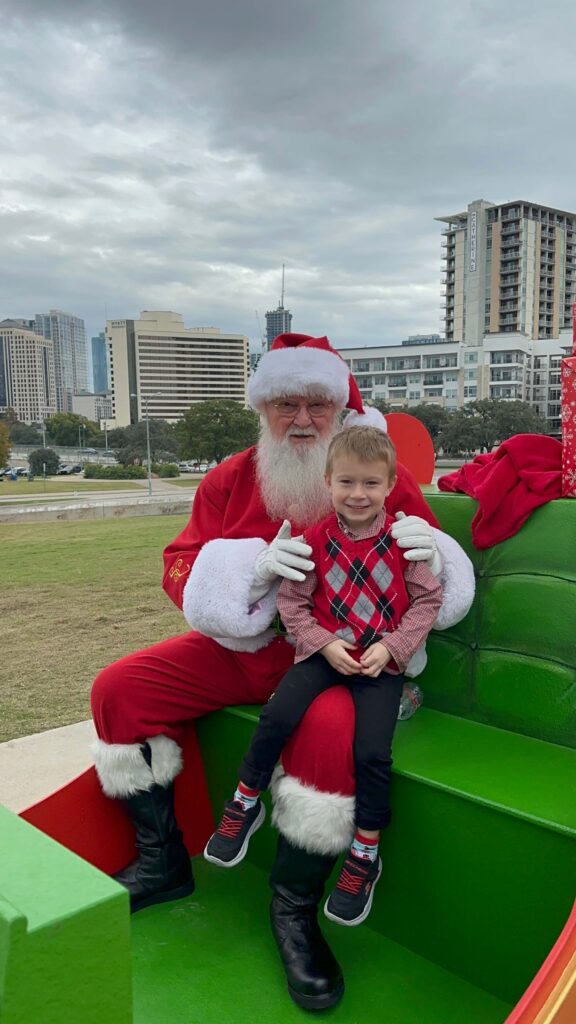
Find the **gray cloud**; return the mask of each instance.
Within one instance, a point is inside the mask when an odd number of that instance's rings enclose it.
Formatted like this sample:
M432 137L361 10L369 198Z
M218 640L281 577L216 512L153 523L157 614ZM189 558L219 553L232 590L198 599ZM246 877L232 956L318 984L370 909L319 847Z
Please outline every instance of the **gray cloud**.
M191 0L87 2L5 1L0 69L0 127L4 141L0 189L0 226L5 269L0 281L1 315L23 315L48 306L62 306L85 317L90 331L100 330L104 315L136 315L141 308L175 308L191 325L211 324L257 336L256 315L278 303L281 262L287 265L287 299L297 329L329 334L337 344L394 342L409 333L439 329L440 245L435 216L457 211L475 197L500 202L519 197L575 210L571 122L574 99L572 42L576 16L571 0L488 2L345 0L297 0L281 5L267 1Z

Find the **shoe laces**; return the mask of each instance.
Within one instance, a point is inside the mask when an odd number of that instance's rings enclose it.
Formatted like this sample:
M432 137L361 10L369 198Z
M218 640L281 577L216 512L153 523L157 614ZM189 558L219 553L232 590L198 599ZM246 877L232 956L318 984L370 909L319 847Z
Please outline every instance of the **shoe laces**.
M336 888L353 896L357 896L369 873L359 865L355 864L348 859L344 864L337 883ZM351 870L347 866L350 865Z
M218 834L227 838L236 839L243 824L245 812L239 807L237 814L224 813L217 830Z

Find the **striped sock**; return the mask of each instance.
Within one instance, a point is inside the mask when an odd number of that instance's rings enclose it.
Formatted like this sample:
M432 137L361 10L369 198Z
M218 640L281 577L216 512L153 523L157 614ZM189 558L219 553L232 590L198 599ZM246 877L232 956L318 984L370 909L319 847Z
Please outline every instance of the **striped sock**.
M366 861L375 862L378 856L378 851L379 837L369 838L356 831L351 847L351 854L358 859Z
M236 803L240 804L245 811L250 810L254 807L259 797L259 791L248 788L240 781L234 795L233 800Z

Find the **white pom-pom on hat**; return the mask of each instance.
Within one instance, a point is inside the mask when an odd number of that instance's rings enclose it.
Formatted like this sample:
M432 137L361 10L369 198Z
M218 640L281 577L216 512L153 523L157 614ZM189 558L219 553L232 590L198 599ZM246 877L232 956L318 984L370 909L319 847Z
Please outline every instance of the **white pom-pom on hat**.
M373 427L387 433L387 421L383 414L375 407L365 406L362 413L353 410L347 414L342 425L343 429L365 426Z

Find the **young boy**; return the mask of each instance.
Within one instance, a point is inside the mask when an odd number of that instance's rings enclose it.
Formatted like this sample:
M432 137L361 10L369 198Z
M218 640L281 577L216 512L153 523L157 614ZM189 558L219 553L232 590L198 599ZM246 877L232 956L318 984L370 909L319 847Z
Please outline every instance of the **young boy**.
M240 781L232 800L226 804L223 819L204 850L205 859L224 867L233 867L245 857L250 837L264 821L265 812L259 794L268 784L283 747L312 701L328 687L345 684L349 688L355 708L356 834L335 888L324 906L326 917L345 925L359 925L370 913L374 889L382 868L378 853L379 833L390 821L391 746L404 680L403 672L412 655L424 643L442 602L441 586L425 563L407 561L389 533L392 521L383 505L395 482L395 450L387 435L374 427L350 427L334 437L327 452L326 479L335 512L305 532L304 540L312 546L315 567L302 582L283 580L278 593L278 609L286 629L296 638L296 660L263 710L250 747L240 767Z

